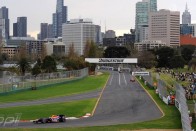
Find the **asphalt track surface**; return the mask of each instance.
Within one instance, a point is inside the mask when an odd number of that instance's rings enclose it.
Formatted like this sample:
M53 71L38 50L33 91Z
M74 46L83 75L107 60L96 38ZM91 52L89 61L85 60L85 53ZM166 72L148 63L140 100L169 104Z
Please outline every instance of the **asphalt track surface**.
M21 123L20 123L16 126L11 125L5 127L18 128L51 128L70 127L103 126L111 125L126 124L147 121L157 119L161 117L162 115L161 111L158 108L153 101L139 84L138 82L130 82L130 77L132 76L128 73L124 73L112 72L108 82L105 89L104 90L95 112L94 116L87 118L80 119L76 120L69 120L65 123L40 124L34 124L29 122Z
M94 98L100 97L99 96L101 92L101 90L99 89L97 90L85 93L78 94L67 96L58 97L45 99L30 101L24 101L9 103L2 104L1 103L0 108L3 108L16 107L23 106L39 105L46 104L50 104L54 103L67 102L79 100L82 100Z

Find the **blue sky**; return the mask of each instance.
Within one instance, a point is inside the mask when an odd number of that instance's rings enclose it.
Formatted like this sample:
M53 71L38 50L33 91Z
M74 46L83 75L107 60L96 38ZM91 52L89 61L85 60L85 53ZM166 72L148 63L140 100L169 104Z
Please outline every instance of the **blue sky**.
M129 33L129 28L134 28L135 24L135 3L142 0L64 0L65 5L68 6L68 19L79 18L91 18L94 23L102 26L102 31L106 30L105 29L105 22L107 30L112 29L116 31L117 35L121 35L124 33ZM12 36L12 30L13 30L12 26L15 21L16 23L17 17L23 16L27 16L28 22L28 34L35 36L39 32L40 28L40 23L52 23L52 13L54 13L56 9L56 0L0 0L0 7L5 6L9 9L10 25L10 31ZM196 0L158 0L158 9L169 9L175 11L180 11L182 15L182 13L185 9L186 2L188 3L188 7L192 15L192 21L196 22L196 10L195 6L196 4Z

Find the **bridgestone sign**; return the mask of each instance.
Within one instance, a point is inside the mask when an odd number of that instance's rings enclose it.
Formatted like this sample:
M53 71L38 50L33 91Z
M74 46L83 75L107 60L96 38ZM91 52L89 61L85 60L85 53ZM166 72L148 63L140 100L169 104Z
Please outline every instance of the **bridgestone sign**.
M85 61L91 63L137 63L138 62L137 58L85 58Z

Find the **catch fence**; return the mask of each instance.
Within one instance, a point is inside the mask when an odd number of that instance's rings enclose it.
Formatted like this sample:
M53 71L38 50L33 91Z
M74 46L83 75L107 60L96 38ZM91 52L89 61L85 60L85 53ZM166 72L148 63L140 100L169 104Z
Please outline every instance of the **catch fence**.
M179 110L181 115L181 119L182 127L183 131L189 131L193 130L191 128L191 121L189 115L187 103L185 95L185 91L181 85L177 84L176 85L176 94L175 105L178 109Z
M44 86L50 85L67 82L83 78L87 76L88 76L88 68L83 68L85 69L69 71L60 72L50 73L46 73L40 74L37 76L36 77L32 75L22 76L11 76L3 79L7 79L8 81L8 83L0 85L0 94L8 93L10 92L22 90L27 89L33 88L31 89L38 88Z

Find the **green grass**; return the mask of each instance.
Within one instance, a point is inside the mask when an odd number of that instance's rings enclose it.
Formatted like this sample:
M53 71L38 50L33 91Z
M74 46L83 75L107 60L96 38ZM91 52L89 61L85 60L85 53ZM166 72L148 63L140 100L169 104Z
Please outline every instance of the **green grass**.
M161 101L157 94L155 94L155 91L146 87L142 82L142 84L147 90L153 98L161 108L165 114L165 116L159 119L146 122L137 123L129 124L116 125L112 126L93 127L86 127L78 128L80 127L72 128L65 128L47 129L14 129L13 130L14 131L24 131L28 130L35 131L55 131L59 130L64 131L120 131L125 130L144 129L181 129L181 119L179 111L177 110L175 106L170 106L166 105L162 100ZM13 129L5 129L8 131Z
M41 88L37 90L31 91L33 90L23 91L25 92L20 92L3 96L0 96L0 103L12 102L21 101L33 100L49 98L54 97L64 96L86 92L98 89L101 89L105 84L109 75L110 74L101 74L103 75L95 76L90 76L81 80L76 81L69 83L53 86L45 88Z
M60 103L50 104L40 105L32 106L14 107L10 108L6 108L0 109L1 114L5 116L8 116L15 115L15 113L22 113L21 120L29 120L36 119L42 117L48 117L52 115L64 114L67 116L81 117L87 113L91 113L95 105L97 99L91 99L87 100L71 102Z
M187 65L183 68L174 69L173 68L174 72L178 72L182 73L189 72L190 73L195 71L191 68L188 70L188 66Z

